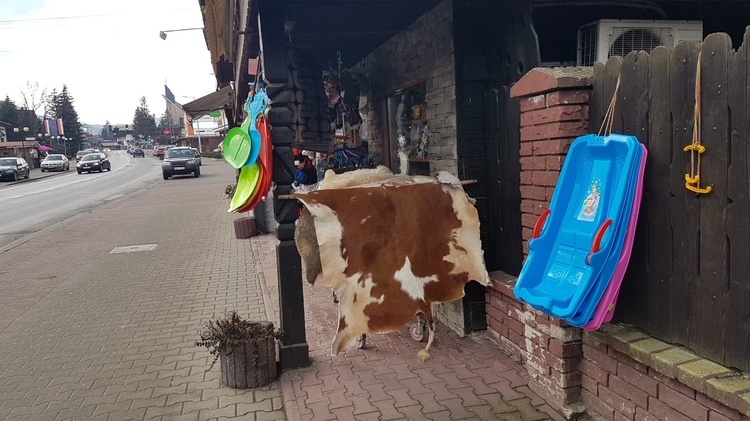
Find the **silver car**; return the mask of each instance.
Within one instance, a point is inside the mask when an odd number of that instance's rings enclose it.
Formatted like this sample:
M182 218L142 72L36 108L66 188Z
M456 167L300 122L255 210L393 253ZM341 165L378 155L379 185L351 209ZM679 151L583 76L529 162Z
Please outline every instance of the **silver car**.
M49 154L41 163L41 172L50 171L68 171L70 164L68 159L65 155L61 154Z

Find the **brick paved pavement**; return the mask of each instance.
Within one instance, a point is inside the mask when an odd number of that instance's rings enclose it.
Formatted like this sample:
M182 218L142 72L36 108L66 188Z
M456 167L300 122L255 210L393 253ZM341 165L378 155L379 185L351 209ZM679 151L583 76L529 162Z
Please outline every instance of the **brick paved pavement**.
M194 344L201 321L235 308L254 320L267 319L249 241L235 239L231 221L237 216L228 214L224 188L234 178L230 167L216 160L205 163L201 178L181 178L159 182L134 196L117 200L48 229L32 239L0 255L0 420L117 420L121 419L180 420L234 419L255 420L284 418L279 382L254 390L219 388L218 367L206 374L210 355ZM156 243L154 251L119 254L108 254L115 246Z
M562 418L527 387L528 378L527 371L502 353L481 335L461 338L442 324L438 324L436 338L431 349L432 358L423 364L415 357L424 344L413 341L406 327L397 333L368 336L368 347L362 350L351 348L335 357L328 355L336 328L337 312L328 289L322 285L313 287L305 283L306 332L312 360L312 367L282 373L281 378L285 410L290 420L459 420L463 419L536 421ZM252 238L255 259L261 266L269 297L273 301L273 320L278 321L278 303L275 252L276 241L271 235Z
M0 419L17 420L204 420L213 419L274 420L433 419L544 420L561 418L526 387L527 373L480 336L461 339L440 324L431 360L422 364L415 356L422 345L414 342L406 331L369 337L367 350L350 349L335 358L327 354L335 330L336 310L325 287L305 286L307 329L313 367L283 373L280 381L263 388L245 391L219 387L217 368L206 374L210 355L194 345L200 322L234 308L253 319L279 321L274 237L265 235L248 240L235 239L223 187L233 179L229 166L208 160L199 179L185 178L159 182L132 197L122 198L50 228L28 241L0 255ZM109 255L115 246L156 243L153 251ZM45 264L35 263L29 256L43 257Z

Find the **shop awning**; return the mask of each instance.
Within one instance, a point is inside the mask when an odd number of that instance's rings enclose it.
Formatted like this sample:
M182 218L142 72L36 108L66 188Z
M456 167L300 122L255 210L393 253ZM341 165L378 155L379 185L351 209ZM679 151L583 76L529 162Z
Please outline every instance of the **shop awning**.
M234 106L234 94L232 86L229 85L217 91L185 104L182 106L185 112L193 118L198 118L215 110L230 109Z

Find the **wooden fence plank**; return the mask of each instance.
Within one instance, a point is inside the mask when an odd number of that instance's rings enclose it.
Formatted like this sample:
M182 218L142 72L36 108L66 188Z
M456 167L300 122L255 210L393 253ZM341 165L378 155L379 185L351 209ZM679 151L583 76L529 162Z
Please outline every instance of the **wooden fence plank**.
M510 86L501 86L499 90L500 107L506 109L504 125L506 141L498 145L506 148L505 155L506 159L505 172L500 175L505 179L500 179L502 191L501 196L503 207L503 212L501 217L503 222L502 230L503 251L503 267L506 272L513 275L519 275L523 262L523 250L520 244L522 237L522 229L519 210L521 205L520 182L521 167L520 162L520 109L519 100L510 97ZM503 137L501 133L499 138Z
M491 89L486 94L485 101L487 114L485 118L487 142L486 148L487 168L487 201L490 209L501 209L502 191L499 172L501 165L499 154L499 138L500 122L505 114L500 114L498 100L498 89ZM502 221L495 217L491 217L487 228L489 232L485 255L486 264L489 270L496 270L501 267L501 256L503 252L500 243L500 237L498 233L502 228Z
M671 137L672 133L672 123L670 113L670 50L664 47L658 47L650 54L649 89L649 134L648 147L649 151L643 189L648 191L648 202L641 205L641 214L646 214L649 227L648 238L648 298L649 332L661 338L672 339L669 323L669 298L674 287L671 277L673 255L670 214L670 169L672 149Z
M673 120L672 163L670 167L671 216L673 236L673 289L669 298L670 318L670 329L675 340L685 345L691 346L691 331L697 331L698 315L691 313L692 296L701 293L697 288L698 280L698 254L699 204L694 194L686 189L684 176L690 162L682 148L692 142L695 74L698 53L701 45L696 42L682 42L675 47L670 58L670 108Z
M715 33L706 37L702 46L701 93L702 122L701 127L702 143L707 149L701 160L701 186L714 185L711 193L700 196L700 305L699 353L704 356L718 362L724 362L726 299L728 287L727 258L728 244L726 228L727 196L727 150L729 127L728 121L727 73L729 54L732 48L731 38L727 34Z
M634 130L636 115L637 114L635 100L639 89L647 89L647 87L639 86L640 81L636 75L636 68L637 52L631 52L623 59L620 71L621 81L620 94L617 101L616 114L617 119L621 122L622 126L616 133L635 135Z
M595 66L590 123L593 131L598 130L612 96L618 73L623 75L617 106L614 131L636 135L649 149L643 199L633 252L617 308L616 319L637 325L658 338L683 345L716 362L746 370L750 368L750 270L750 110L750 34L748 29L742 51L734 52L727 34L712 34L702 45L697 42L681 43L671 51L661 46L650 54L636 53ZM682 149L692 143L695 99L695 80L698 52L703 48L702 75L702 143L707 149L701 160L701 186L713 185L713 192L699 196L685 188L685 174L691 172L691 155Z
M750 109L748 103L750 84L748 80L750 62L747 59L750 54L750 28L745 33L743 47L736 53L728 74L728 87L731 128L727 192L728 196L727 217L727 232L729 239L729 289L726 303L727 307L726 326L727 333L726 352L726 365L748 369L748 357L750 353L750 328L747 323L750 318L750 245L750 221L748 217L750 206L750 146L748 140L750 133Z
M604 96L605 64L597 61L594 65L592 84L593 91L589 101L589 123L590 131L594 132L598 131L605 113L607 104L605 104Z
M604 111L605 113L615 92L617 79L621 72L622 66L622 58L615 56L608 60L605 66L605 93L604 100L605 106ZM615 111L614 118L614 124L611 132L622 133L622 114ZM622 103L622 93L621 90L618 94L618 103ZM593 128L591 129L599 129L599 127Z
M649 66L649 58L646 52L632 52L626 56L622 63L621 72L621 85L619 99L615 112L622 124L622 134L636 135L642 143L648 144L648 138L645 128L647 123L649 82L648 78ZM623 301L622 311L630 314L629 320L633 323L640 325L647 325L650 319L648 312L648 301L642 299L644 291L648 290L648 256L647 241L648 235L647 212L640 213L631 257L621 294ZM642 208L646 207L646 192L644 191Z

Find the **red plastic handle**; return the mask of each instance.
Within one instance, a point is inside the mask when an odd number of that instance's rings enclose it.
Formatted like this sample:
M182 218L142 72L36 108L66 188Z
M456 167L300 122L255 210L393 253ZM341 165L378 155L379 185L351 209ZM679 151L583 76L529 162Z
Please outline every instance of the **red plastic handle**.
M550 210L546 210L538 219L535 224L533 230L532 234L532 238L538 238L540 235L547 217L549 216L551 212Z
M612 223L612 219L607 219L598 230L595 236L591 251L586 258L586 263L590 265L590 259L593 254L597 253L600 249L601 242L606 231Z

